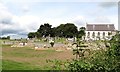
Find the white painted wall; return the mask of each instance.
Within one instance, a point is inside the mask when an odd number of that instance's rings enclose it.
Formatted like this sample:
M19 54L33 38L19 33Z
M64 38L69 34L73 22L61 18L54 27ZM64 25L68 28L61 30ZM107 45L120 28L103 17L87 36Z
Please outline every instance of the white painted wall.
M112 33L110 32L112 31L91 31L86 31L86 35L85 39L88 40L88 32L90 32L90 39L94 39L93 38L92 34L93 36L93 32L95 33L95 39L94 37L95 41L98 35L98 32L100 33L100 39L103 39L103 32L105 32L105 37L108 37L108 32Z

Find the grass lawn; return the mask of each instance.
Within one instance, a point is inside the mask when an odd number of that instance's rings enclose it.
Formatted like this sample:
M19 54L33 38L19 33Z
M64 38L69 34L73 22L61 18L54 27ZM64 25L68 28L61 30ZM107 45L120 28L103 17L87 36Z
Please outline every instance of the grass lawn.
M49 70L49 66L51 66L50 64L46 63L47 58L48 59L53 60L55 59L65 61L65 60L75 58L72 54L72 51L64 51L58 52L52 49L44 50L35 51L35 50L29 47L9 47L12 45L2 45L2 69L5 70Z
M26 69L30 70L34 70L35 69L36 70L41 68L38 68L26 63L22 63L10 60L3 60L2 62L3 66L2 64L2 70L28 70Z

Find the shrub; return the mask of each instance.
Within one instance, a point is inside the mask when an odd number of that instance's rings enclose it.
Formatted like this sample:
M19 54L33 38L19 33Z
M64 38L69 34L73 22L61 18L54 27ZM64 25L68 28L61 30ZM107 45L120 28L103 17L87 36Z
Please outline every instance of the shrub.
M112 46L109 46L107 51L103 50L96 51L91 54L93 55L89 55L91 56L84 58L86 57L83 57L79 59L77 59L70 61L63 62L59 61L55 61L55 63L53 60L53 62L56 67L56 69L61 69L60 67L64 66L64 69L69 70L73 72L119 72L120 70L120 34L119 34L115 36L110 40L110 45Z

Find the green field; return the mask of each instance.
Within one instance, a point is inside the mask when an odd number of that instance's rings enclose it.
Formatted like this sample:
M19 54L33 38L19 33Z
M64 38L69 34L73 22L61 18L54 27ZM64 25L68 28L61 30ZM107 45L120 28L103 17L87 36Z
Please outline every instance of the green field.
M65 60L74 58L73 54L72 56L72 51L64 51L58 52L51 48L47 50L41 50L37 51L30 47L11 47L11 45L2 45L2 69L5 70L47 70L51 69L49 67L52 65L47 63L46 64L46 60L56 60L54 59L65 61Z

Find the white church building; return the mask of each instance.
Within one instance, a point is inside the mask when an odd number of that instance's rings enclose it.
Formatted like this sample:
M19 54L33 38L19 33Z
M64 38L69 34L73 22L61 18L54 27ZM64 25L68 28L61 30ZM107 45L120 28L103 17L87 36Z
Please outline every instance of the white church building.
M116 30L115 29L114 24L86 24L86 31L85 40L103 40L108 39L109 40L112 36L116 34Z

